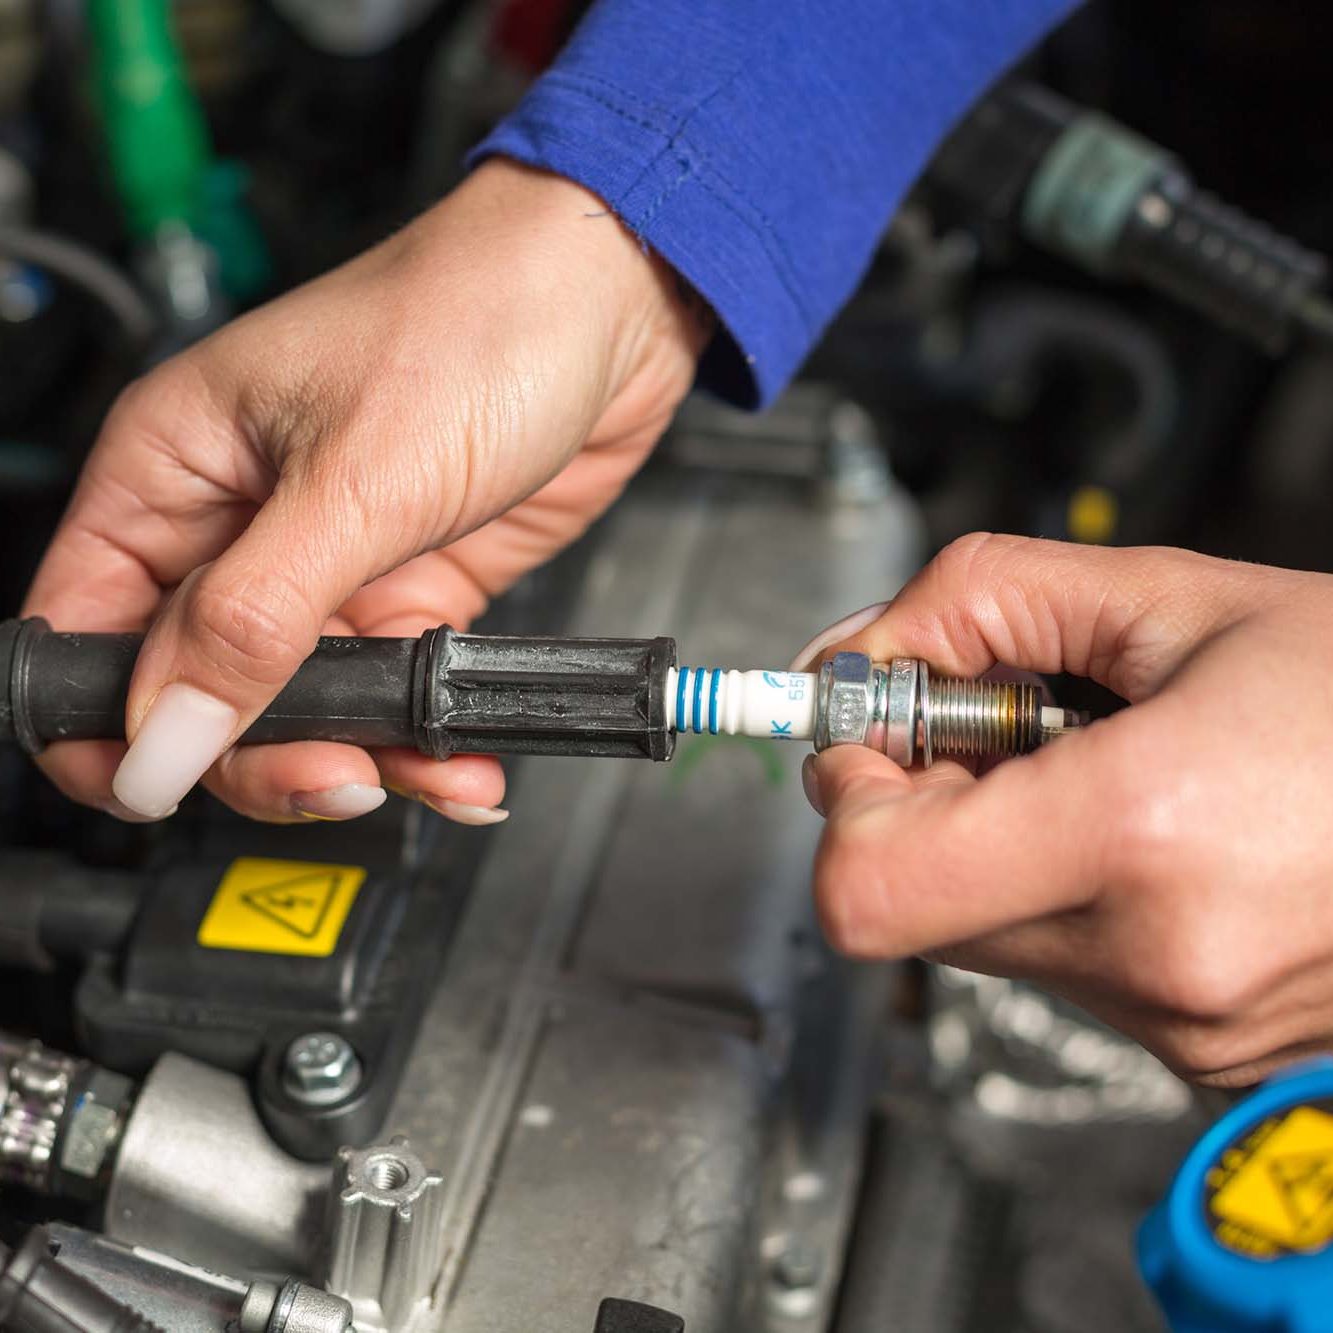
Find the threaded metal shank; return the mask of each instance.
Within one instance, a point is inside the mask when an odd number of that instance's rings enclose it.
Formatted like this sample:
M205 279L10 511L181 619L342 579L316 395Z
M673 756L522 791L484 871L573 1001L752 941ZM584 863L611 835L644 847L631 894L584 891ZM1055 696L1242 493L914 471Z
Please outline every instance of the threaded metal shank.
M928 757L1006 757L1031 752L1042 743L1040 690L1032 684L934 677L923 671L920 708L924 733L929 739L925 751Z

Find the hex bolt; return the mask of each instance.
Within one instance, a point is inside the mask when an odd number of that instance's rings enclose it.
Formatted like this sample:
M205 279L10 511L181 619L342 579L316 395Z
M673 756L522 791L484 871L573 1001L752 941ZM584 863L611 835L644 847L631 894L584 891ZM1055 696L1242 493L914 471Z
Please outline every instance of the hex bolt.
M334 1105L350 1097L360 1086L363 1074L361 1062L351 1044L341 1034L322 1031L300 1035L289 1045L284 1058L284 1087L292 1098L306 1106L319 1107Z

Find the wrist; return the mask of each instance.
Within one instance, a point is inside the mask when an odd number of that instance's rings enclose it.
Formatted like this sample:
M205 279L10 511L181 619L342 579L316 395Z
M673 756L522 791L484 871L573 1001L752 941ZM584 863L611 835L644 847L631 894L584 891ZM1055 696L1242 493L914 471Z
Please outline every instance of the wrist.
M667 262L646 248L597 195L570 179L500 157L484 162L434 213L449 218L450 246L457 255L457 223L461 214L491 246L500 246L508 266L505 282L532 304L534 319L552 313L569 334L584 337L596 350L605 403L615 398L644 366L663 360L697 362L715 327L711 309ZM434 214L422 220L430 231L438 224Z

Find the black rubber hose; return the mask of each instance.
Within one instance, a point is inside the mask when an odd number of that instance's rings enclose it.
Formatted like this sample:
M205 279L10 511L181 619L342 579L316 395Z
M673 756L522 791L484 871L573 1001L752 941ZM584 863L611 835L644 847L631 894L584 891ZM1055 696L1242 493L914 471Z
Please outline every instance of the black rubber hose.
M88 868L59 853L12 850L0 857L0 894L5 904L0 919L0 965L47 972L61 958L81 959L117 950L129 933L148 883L147 877L126 872Z
M670 759L676 738L669 726L666 693L668 670L675 665L675 643L669 639L639 640L535 638L462 635L442 626L419 639L323 638L289 684L241 738L243 745L318 739L372 747L412 747L433 758L468 752ZM16 741L31 754L58 740L123 738L127 693L142 639L136 635L54 633L42 620L0 623L0 740Z

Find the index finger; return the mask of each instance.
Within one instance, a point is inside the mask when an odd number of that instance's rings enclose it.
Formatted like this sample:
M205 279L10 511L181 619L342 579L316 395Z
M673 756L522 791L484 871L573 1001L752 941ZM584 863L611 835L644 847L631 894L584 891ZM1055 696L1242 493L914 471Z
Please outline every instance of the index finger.
M877 620L837 647L852 647L881 660L894 656L919 656L947 674L977 675L998 663L1030 671L1088 676L1133 702L1153 694L1201 641L1274 595L1273 584L1283 573L1167 548L1112 549L978 533L952 544L921 571Z

